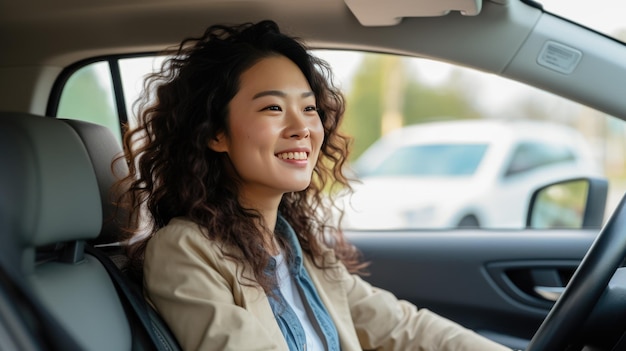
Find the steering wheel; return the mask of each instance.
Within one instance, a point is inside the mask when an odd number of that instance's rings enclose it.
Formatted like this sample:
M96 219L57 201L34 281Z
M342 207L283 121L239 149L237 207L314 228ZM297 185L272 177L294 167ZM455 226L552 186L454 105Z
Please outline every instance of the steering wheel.
M574 337L583 325L603 293L612 277L623 261L626 250L626 197L623 197L619 204L596 238L563 292L527 346L526 351L548 351L563 350Z

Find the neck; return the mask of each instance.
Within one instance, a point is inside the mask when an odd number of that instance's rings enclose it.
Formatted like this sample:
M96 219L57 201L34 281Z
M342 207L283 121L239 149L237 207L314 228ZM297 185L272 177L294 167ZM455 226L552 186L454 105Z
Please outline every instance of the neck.
M258 224L260 232L263 233L263 240L265 248L273 255L278 254L278 246L274 234L277 219L278 209L282 196L265 197L261 198L241 195L240 202L243 207L256 210L261 216L261 220Z
M264 246L269 253L274 256L280 252L280 247L278 243L277 239L275 235L275 229L277 218L278 206L272 209L264 210L259 210L263 219L263 223L259 223L260 230L263 235L263 240Z

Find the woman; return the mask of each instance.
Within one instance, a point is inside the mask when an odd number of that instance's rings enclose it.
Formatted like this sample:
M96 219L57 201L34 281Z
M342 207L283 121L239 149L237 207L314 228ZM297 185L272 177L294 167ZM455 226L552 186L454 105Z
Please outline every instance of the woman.
M138 127L125 134L124 141L131 172L120 184L129 188L122 200L132 206L133 223L145 222L145 209L149 214L149 235L137 240L130 254L134 267L143 273L146 298L156 307L185 350L350 350L373 349L398 350L503 350L507 349L430 312L416 307L366 283L356 273L364 267L356 250L330 222L331 208L326 199L338 188L350 189L342 168L346 160L349 140L337 131L344 111L344 98L333 85L328 65L309 54L302 43L281 33L273 21L265 21L255 24L210 27L202 37L184 40L158 73L149 77L147 90L156 92L143 101Z

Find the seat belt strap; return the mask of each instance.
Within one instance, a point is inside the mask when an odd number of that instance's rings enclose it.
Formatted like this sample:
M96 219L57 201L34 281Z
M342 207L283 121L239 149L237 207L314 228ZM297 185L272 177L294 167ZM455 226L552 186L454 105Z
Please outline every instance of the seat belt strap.
M178 351L182 350L169 328L163 320L154 309L150 307L145 299L138 289L132 286L123 273L107 255L87 243L85 246L85 252L93 256L100 261L111 277L116 287L121 298L125 300L132 309L132 313L138 318L146 332L152 341L157 351Z

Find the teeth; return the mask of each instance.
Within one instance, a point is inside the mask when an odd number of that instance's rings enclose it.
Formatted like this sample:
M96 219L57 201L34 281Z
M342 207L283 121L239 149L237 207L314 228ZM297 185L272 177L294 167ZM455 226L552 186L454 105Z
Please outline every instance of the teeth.
M307 158L307 153L305 152L283 152L285 153L281 153L277 154L277 157L281 159L289 159L302 160L306 160Z

